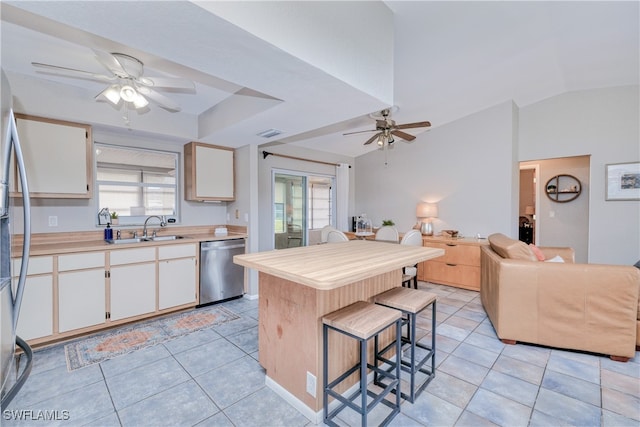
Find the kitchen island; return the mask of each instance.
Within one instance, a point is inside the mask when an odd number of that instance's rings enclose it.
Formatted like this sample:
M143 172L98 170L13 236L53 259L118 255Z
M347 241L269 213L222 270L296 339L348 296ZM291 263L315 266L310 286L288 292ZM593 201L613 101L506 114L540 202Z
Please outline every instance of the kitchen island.
M312 421L322 420L322 316L358 301L371 301L373 296L392 288L401 286L402 267L411 265L443 255L444 250L382 242L360 240L345 242L324 244L234 256L234 262L259 271L259 361L266 371L268 385L284 397ZM341 352L332 353L329 365L330 378L355 363L358 352L355 343L338 334L330 334L331 348L344 348ZM354 373L352 384L358 379Z

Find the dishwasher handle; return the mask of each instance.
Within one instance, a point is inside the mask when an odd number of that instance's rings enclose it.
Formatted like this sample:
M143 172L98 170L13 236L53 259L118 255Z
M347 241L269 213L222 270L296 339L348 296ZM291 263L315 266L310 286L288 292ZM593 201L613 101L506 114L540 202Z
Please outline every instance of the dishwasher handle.
M217 246L202 246L200 251L204 252L214 250L226 250L239 248L243 248L246 246L243 244L237 244L237 245Z

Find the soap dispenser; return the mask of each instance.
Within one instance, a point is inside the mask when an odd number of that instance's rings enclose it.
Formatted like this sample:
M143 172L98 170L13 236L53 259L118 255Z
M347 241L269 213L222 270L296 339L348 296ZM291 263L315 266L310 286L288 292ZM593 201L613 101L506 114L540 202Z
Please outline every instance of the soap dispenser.
M104 231L104 239L107 240L113 240L113 230L110 226L110 223L107 223L107 225Z

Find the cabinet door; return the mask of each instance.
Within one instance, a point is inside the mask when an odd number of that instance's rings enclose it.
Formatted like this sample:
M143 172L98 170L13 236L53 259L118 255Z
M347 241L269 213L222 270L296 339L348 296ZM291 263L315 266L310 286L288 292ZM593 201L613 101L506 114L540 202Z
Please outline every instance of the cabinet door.
M221 147L202 143L192 142L185 145L185 199L198 201L209 200L221 200L225 201L234 200L234 150L227 147Z
M110 317L111 321L153 312L156 306L156 278L155 261L154 263L136 264L120 266L112 266L110 272Z
M75 329L101 324L105 322L106 305L105 290L105 269L100 269L62 272L58 274L59 306L59 332L64 332Z
M197 287L196 278L196 260L195 257L189 258L159 261L159 309L164 309L185 304L196 302L196 291Z
M75 123L58 121L30 116L16 115L16 123L20 137L30 190L31 197L64 198L90 198L92 186L92 170L91 130L89 126Z
M53 278L52 274L37 276L27 276L23 296L17 327L17 335L26 340L30 340L43 337L48 336L53 334ZM14 286L17 282L17 277L14 281Z

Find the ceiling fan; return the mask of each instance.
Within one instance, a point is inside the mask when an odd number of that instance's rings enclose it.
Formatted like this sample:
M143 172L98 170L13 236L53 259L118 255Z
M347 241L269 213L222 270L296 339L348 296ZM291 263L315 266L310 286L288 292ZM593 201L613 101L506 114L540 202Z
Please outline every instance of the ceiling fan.
M345 133L342 135L349 135L367 132L377 132L363 144L368 145L377 139L377 143L380 148L383 148L387 144L390 148L395 141L394 136L399 138L407 142L412 142L416 137L401 130L402 129L416 128L423 127L430 127L431 123L427 121L403 124L396 124L394 120L390 119L391 109L384 109L380 113L372 114L369 116L376 119L376 129L370 130L360 131Z
M152 101L162 108L170 112L178 112L182 108L157 90L169 90L175 92L195 93L195 86L192 81L184 78L160 77L149 77L143 76L144 69L142 61L129 55L121 53L109 53L97 50L93 50L99 62L109 71L112 75L97 74L92 72L48 64L32 62L33 66L46 69L50 72L68 77L92 80L109 83L109 86L99 93L94 99L99 100L105 99L118 107L121 103L128 107L143 109Z

